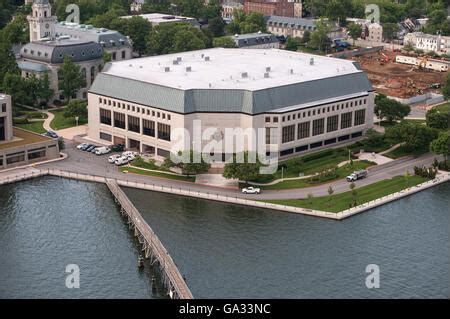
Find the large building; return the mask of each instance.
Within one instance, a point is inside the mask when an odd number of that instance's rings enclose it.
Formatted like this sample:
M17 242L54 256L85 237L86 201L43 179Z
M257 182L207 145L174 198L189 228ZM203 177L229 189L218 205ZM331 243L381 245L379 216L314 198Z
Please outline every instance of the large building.
M69 36L70 38L82 41L99 43L102 46L103 50L111 55L111 59L114 61L131 59L133 51L131 40L117 31L104 28L96 28L91 25L78 24L76 23L61 22L56 24L55 29L56 38Z
M263 136L250 135L241 140L246 145L255 138L267 149L277 149L281 158L352 142L362 137L367 130L373 126L374 91L366 75L355 62L301 53L272 49L251 50L214 48L205 50L142 58L129 61L109 63L97 77L89 92L89 138L105 143L123 143L128 148L133 148L165 158L171 152L183 149L203 150L211 142L219 143L229 138L227 133L231 129L255 130ZM225 150L225 157L231 153ZM203 138L197 134L204 132Z
M20 129L12 127L12 118L11 97L0 93L0 170L13 167L30 164L46 160L58 158L59 154L58 141L38 134Z
M242 3L241 3L237 1L227 0L222 3L222 9L223 9L221 14L223 19L226 21L231 21L234 17L234 12L237 10L243 10L244 7Z
M262 14L265 16L272 16L274 15L288 17L302 17L302 0L244 0L244 13L257 12Z
M100 71L103 65L103 49L98 43L92 42L86 42L69 38L60 38L56 40L43 40L26 44L21 50L21 57L18 63L20 69L23 77L35 76L40 79L44 74L49 74L50 84L55 94L53 99L64 101L65 99L59 86L59 78L58 71L63 61L65 56L69 56L80 68L86 79L86 87L80 89L73 98L83 99L87 99L87 91L96 76Z
M62 101L65 99L59 87L58 69L63 62L65 56L70 57L81 69L86 78L86 87L80 89L72 98L86 99L88 89L103 65L103 58L104 48L114 53L118 60L131 57L131 48L128 41L117 32L106 32L102 33L97 29L78 28L73 25L57 24L57 18L51 15L52 7L48 0L33 0L32 13L28 17L30 33L30 42L21 48L18 64L23 77L35 76L40 79L44 74L49 74L50 86L55 92L53 99ZM108 41L107 45L100 44L103 40Z

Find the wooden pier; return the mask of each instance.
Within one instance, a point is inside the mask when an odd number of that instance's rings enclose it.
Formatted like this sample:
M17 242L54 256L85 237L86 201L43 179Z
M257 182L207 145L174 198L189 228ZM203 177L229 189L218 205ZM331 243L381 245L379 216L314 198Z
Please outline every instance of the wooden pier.
M173 260L157 236L126 195L115 180L107 179L106 184L115 198L116 202L120 205L122 214L126 216L130 228L134 230L135 235L141 244L146 259L150 259L151 265L157 265L161 271L162 279L163 284L167 287L170 297L174 299L193 299L193 295L187 285L185 280L179 271Z

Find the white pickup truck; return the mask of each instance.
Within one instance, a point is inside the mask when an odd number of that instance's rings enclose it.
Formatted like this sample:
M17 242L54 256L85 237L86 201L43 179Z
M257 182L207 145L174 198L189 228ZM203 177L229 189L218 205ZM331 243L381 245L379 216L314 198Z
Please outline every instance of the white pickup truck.
M368 171L366 170L358 170L360 171L356 171L345 178L349 182L353 182L360 179L366 178L368 175Z
M243 188L242 191L243 194L260 194L261 192L260 188L248 187L247 188Z

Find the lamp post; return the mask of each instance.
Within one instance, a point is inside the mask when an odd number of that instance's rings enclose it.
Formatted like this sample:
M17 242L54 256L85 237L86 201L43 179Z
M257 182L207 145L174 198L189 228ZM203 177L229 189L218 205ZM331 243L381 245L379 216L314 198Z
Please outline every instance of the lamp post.
M75 118L76 122L76 126L78 126L79 117L77 115Z

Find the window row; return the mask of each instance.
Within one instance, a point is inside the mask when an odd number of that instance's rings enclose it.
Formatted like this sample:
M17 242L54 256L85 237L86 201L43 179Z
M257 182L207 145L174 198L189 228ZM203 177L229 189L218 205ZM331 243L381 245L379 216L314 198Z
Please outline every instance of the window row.
M285 122L289 121L318 115L350 108L360 106L367 103L367 99L362 99L330 106L318 108L313 109L288 115L281 116L281 122ZM265 119L266 124L271 122L276 123L279 121L278 116L272 117L267 116Z
M141 129L141 119L137 117L128 115L128 116L122 113L114 112L112 119L110 110L100 109L100 123L111 126L113 121L113 126L117 128L123 129L127 129L128 124L128 131L137 133L152 137L156 137L163 140L170 141L171 129L170 125L165 124L161 123L157 123L157 133L155 130L155 121L147 120L142 118L142 132Z
M114 101L104 98L99 98L99 102L101 105L105 105L119 108L125 110L134 112L142 114L146 114L146 115L163 119L171 120L171 115L163 112L152 110L149 109L145 107L141 107L128 104Z
M314 119L311 126L311 121L299 123L297 125L297 139L303 139L308 138L311 136L315 136L336 131L339 129L339 115L334 115L326 118ZM349 112L341 114L341 120L340 129L344 129L352 127L352 120L354 126L357 126L365 124L365 109L354 111L354 120L353 117L353 112ZM295 140L295 132L296 124L282 127L282 143L287 143ZM310 130L312 125L312 131ZM325 124L325 119L326 121L326 127Z

